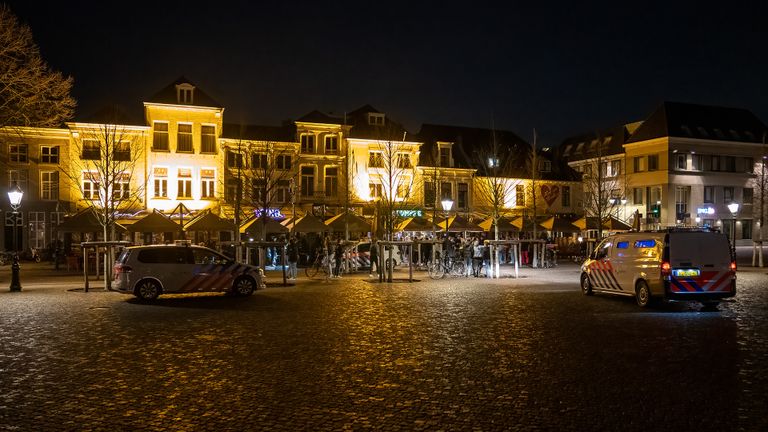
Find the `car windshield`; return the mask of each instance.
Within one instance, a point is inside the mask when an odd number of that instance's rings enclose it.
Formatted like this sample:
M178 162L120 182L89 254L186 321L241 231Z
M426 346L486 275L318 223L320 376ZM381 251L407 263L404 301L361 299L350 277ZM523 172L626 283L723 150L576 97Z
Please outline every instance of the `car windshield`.
M195 264L226 264L229 260L225 257L211 250L201 249L194 249L193 252L194 260Z

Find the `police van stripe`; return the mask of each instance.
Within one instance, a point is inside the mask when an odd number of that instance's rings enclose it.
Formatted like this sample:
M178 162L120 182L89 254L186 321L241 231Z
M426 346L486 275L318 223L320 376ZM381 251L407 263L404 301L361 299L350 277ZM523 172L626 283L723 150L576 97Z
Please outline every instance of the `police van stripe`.
M596 285L600 288L620 291L622 290L613 272L612 266L609 262L602 264L604 263L595 262L590 265L590 278L597 282Z

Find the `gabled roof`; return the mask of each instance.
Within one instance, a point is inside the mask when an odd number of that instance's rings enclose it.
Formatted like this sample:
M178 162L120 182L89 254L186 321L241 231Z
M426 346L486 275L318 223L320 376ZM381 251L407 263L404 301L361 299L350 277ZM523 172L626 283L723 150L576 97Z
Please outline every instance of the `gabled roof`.
M627 140L632 129L632 124L579 135L567 138L562 142L557 151L558 157L567 160L581 160L614 155L624 153L623 145Z
M233 123L224 123L222 134L222 138L261 141L292 142L296 142L296 129L294 124L286 124L281 126L261 125L244 125Z
M151 97L147 102L177 105L186 105L210 107L220 107L224 106L217 102L201 89L184 76L182 76L177 79ZM181 84L189 84L195 87L193 96L192 103L180 103L178 100L176 86Z
M83 115L75 115L75 122L82 123L103 124L133 126L146 126L143 116L138 107L133 110L126 109L124 106L116 105L107 105L94 112Z
M295 120L298 122L318 123L327 124L336 124L340 125L344 124L344 119L340 117L329 115L321 112L317 110L315 110Z
M385 114L384 125L375 125L369 123L369 114L381 114L383 113L370 105L365 105L348 113L346 117L347 124L352 126L349 134L350 138L367 139L385 141L415 141L409 137L410 133L405 129L403 125L393 120Z
M639 142L662 137L674 137L743 142L760 143L766 127L752 112L746 109L665 101L657 107L653 112L628 139L627 143Z

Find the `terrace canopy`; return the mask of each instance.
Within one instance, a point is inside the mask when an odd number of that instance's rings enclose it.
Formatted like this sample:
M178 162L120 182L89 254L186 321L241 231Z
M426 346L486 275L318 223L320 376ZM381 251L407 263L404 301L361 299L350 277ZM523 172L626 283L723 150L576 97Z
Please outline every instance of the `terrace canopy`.
M346 228L351 232L369 232L371 228L370 224L361 217L350 212L345 212L327 219L324 223L335 232L344 232ZM346 223L347 228L344 227Z

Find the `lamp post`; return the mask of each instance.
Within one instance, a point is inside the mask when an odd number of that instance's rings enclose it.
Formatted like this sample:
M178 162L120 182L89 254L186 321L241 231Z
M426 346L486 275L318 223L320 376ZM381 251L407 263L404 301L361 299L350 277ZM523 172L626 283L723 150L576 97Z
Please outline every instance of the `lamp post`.
M740 206L739 205L738 203L732 202L727 206L732 215L732 240L733 250L735 254L735 238L736 220L736 216Z
M12 266L12 275L10 287L10 291L21 291L22 288L20 283L19 274L20 267L18 259L17 229L18 225L18 211L21 205L23 194L17 183L12 189L8 191L8 196L10 204L13 210L13 244L14 254Z
M449 213L454 203L454 201L449 198L447 198L441 201L442 207L445 213L445 230L447 236L448 230L448 225Z

